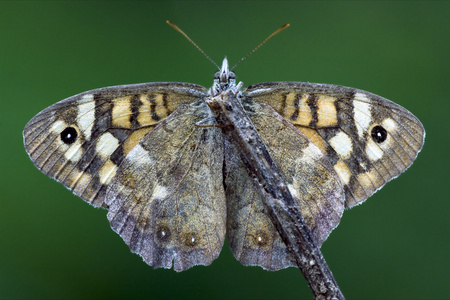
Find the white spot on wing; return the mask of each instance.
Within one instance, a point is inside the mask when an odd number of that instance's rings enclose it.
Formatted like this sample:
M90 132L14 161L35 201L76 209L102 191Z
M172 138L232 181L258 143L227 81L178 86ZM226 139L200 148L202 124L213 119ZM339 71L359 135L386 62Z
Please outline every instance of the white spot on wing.
M66 123L65 122L61 120L57 120L57 121L53 123L50 129L50 131L55 132L53 133L59 134L67 127L68 127Z
M334 165L334 169L340 178L343 183L347 185L350 182L351 176L352 175L347 165L341 160L340 160Z
M143 164L151 164L154 162L150 159L148 151L143 148L140 144L137 144L130 152L127 156L127 159L138 162L138 163Z
M105 185L109 183L111 180L116 174L118 168L111 160L107 160L105 164L103 165L99 171L99 177L100 183Z
M354 109L354 119L356 124L358 135L362 139L364 132L367 131L372 121L371 112L370 107L371 109L370 101L365 94L361 93L356 93L354 97L353 103Z
M310 144L303 150L303 155L305 158L309 158L308 157L315 161L316 161L322 158L323 156L323 154L317 146L312 143L308 143Z
M293 184L288 184L287 186L289 190L290 193L294 199L299 199L299 195L297 190L294 185L295 183Z
M86 140L90 140L95 119L95 101L93 101L93 94L88 94L83 96L78 102L78 109L77 122L80 129L84 134L86 138Z
M111 155L117 148L119 146L119 142L117 138L114 137L111 133L107 132L100 136L98 140L97 139L96 149L97 153L104 159L108 159Z
M168 195L167 188L158 184L157 183L153 190L153 193L151 197L152 201L154 199L163 199Z
M77 141L77 142L71 145L64 154L64 155L66 158L67 159L73 162L74 162L78 161L81 157L83 153L83 150L79 141Z
M387 118L386 120L385 118L381 124L383 128L384 127L388 132L392 133L392 132L396 131L397 127L397 125L395 121L390 118Z
M338 132L334 137L329 140L330 145L331 145L336 152L344 159L350 157L353 147L352 141L348 135L343 132Z
M372 161L376 161L382 158L384 152L383 151L372 139L368 140L365 151L367 155Z

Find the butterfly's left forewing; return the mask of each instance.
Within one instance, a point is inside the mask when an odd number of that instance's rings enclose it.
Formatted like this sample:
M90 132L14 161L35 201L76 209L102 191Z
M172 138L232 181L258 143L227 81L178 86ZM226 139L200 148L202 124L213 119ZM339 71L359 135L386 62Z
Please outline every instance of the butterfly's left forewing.
M274 82L257 84L249 87L244 92L245 97L257 102L267 103L305 135L325 154L344 185L346 201L346 207L351 207L364 201L387 182L396 177L410 166L423 146L425 134L424 128L417 118L404 108L382 97L360 90L334 85L293 82Z
M60 182L84 200L96 206L105 206L104 201L106 187L114 176L123 159L138 143L149 132L182 104L193 102L204 96L205 89L199 85L179 83L148 83L110 87L93 90L76 95L52 105L41 112L29 121L23 132L25 148L34 164L44 173Z

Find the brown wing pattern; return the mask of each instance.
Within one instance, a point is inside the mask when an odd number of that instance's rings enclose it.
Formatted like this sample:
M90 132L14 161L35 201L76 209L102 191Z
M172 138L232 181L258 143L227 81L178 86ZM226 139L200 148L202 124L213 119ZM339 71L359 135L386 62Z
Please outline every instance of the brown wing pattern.
M90 204L107 208L111 227L122 236L133 252L140 254L150 266L170 268L173 264L175 270L181 271L198 264L209 265L219 254L225 235L226 210L222 176L223 150L222 136L218 128L198 128L194 124L208 117L208 109L201 99L206 96L204 87L191 84L175 83L152 83L111 87L89 91L69 98L51 106L34 117L24 129L24 143L30 158L41 171L59 181Z
M104 206L104 198L106 190L106 185L110 182L122 160L145 135L183 103L190 103L204 96L205 89L198 85L178 83L149 83L102 88L82 93L52 105L35 116L26 126L23 133L26 150L35 165L44 173L62 183L83 199L95 206Z
M425 132L423 126L417 118L404 108L382 97L360 90L334 85L287 82L263 83L251 86L244 92L245 96L259 102L267 103L308 137L327 157L344 185L346 197L346 206L350 207L361 203L390 180L396 177L410 166L423 146Z
M293 197L297 203L318 244L322 244L329 234L338 224L344 209L344 194L342 185L332 166L321 151L290 123L285 120L268 105L250 102L244 106L252 122L259 133L285 180ZM276 270L290 266L297 266L264 209L264 205L255 183L249 176L245 167L231 146L227 144L225 153L226 175L225 180L227 203L228 222L227 227L227 236L232 250L237 259L245 265L258 265L269 270Z
M208 265L219 255L225 237L226 209L222 175L223 155L223 144L220 129L213 127L204 128L196 127L196 123L208 117L209 110L204 102L200 105L182 105L151 132L145 136L141 142L131 150L119 167L106 192L106 203L109 207L108 218L113 229L120 234L133 252L140 254L147 263L154 267L172 268L172 262L175 271L182 271L196 265Z
M211 112L203 101L208 95L205 88L194 84L174 83L150 83L103 88L86 92L56 103L35 116L26 126L23 133L26 150L35 165L44 173L62 183L87 202L97 207L107 208L110 225L136 253L140 254L149 265L182 271L198 264L208 265L218 256L226 233L234 255L245 265L259 265L266 269L275 270L296 265L265 210L258 189L233 147L210 121ZM387 182L400 174L410 166L423 146L425 131L420 121L404 108L382 97L361 90L331 85L288 82L258 84L248 87L242 96L244 106L287 184L318 244L322 244L339 222L344 208L360 204Z

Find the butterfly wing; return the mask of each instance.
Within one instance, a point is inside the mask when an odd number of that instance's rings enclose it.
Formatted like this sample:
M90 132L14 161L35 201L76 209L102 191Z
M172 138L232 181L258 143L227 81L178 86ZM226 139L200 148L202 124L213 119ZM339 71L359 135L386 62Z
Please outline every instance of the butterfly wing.
M258 132L277 166L313 235L316 241L320 245L338 224L344 209L344 194L342 185L332 166L321 151L303 134L266 104L251 102L244 103L244 108ZM231 248L236 258L245 265L258 265L269 270L276 270L291 266L297 266L296 262L286 247L266 211L257 184L249 175L239 156L229 144L225 143L225 182L228 214L227 235Z
M396 177L410 166L423 146L425 132L419 120L404 108L382 97L360 90L330 85L288 82L258 84L248 87L243 94L243 105L284 178L293 197L297 202L318 245L322 244L332 230L339 223L344 207L351 207L364 201L387 182ZM235 257L246 265L259 265L266 269L273 270L296 265L266 213L263 204L254 182L247 174L245 167L233 152L233 148L225 142L226 173L225 181L228 209L227 235Z
M114 171L124 158L145 135L183 103L190 103L203 96L204 88L200 86L188 84L156 83L147 83L103 88L85 92L59 102L45 109L30 120L23 131L24 142L26 150L34 164L44 173L60 182L84 200L97 207L104 206L106 187L114 175Z
M305 135L324 153L343 183L346 197L345 203L347 207L352 207L363 202L386 183L396 177L410 166L423 146L425 134L424 128L417 118L404 108L384 98L361 90L333 85L292 82L259 83L249 87L243 92L245 96L257 102L267 103Z
M178 109L151 132L144 137L140 143L131 150L118 169L107 190L105 203L109 206L108 218L113 229L122 236L133 252L140 254L148 264L154 267L172 268L172 263L175 271L183 271L195 265L209 265L219 254L225 238L226 208L222 177L223 153L223 144L220 129L215 127L195 127L196 123L210 116L209 110L204 102L199 105L184 105Z
M205 117L208 110L200 105L205 94L205 88L193 84L173 83L150 83L105 88L89 91L69 98L53 105L38 114L26 125L23 135L26 150L35 165L44 173L62 183L88 203L109 209L108 215L112 228L120 234L133 252L139 253L151 266L170 268L174 259L174 267L178 272L197 264L209 264L220 252L225 233L225 206L221 173L223 157L221 153L223 146L217 138L217 128L195 129L194 123ZM217 159L209 155L216 146Z

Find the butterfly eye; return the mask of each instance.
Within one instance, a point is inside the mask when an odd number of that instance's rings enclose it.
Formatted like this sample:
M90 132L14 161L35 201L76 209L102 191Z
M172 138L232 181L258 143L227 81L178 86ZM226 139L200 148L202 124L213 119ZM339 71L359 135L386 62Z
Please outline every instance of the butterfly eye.
M77 138L78 135L76 129L72 127L67 127L62 131L60 135L61 139L64 143L69 145L73 143Z
M385 141L387 137L387 132L382 126L378 125L374 127L373 127L371 132L371 136L373 140L377 143L381 143Z

